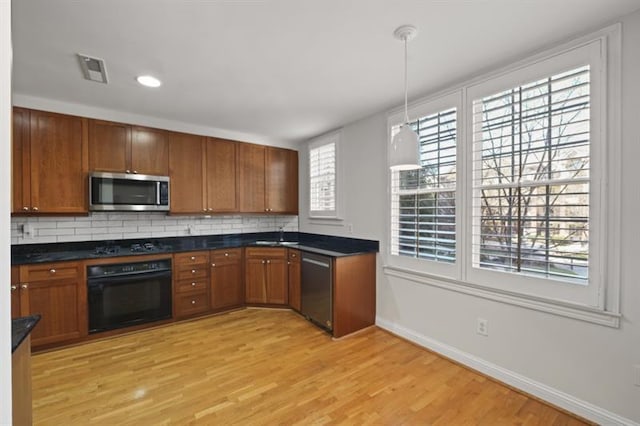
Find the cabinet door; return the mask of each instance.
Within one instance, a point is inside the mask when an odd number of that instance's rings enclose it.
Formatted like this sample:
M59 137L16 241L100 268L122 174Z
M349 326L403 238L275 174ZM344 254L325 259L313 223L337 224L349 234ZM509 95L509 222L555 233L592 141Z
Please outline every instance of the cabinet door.
M13 108L12 151L12 212L16 213L21 212L28 212L30 209L30 190L29 159L29 110L21 108Z
M19 268L14 265L11 269L11 318L17 318L21 316L20 305L20 297L19 274Z
M132 127L131 162L131 172L139 174L167 176L169 165L169 148L167 132L162 130L139 127Z
M297 250L289 250L288 270L289 304L294 310L300 311L301 307L301 267L299 253Z
M87 119L79 117L36 111L31 110L30 115L30 165L31 187L31 211L42 213L86 213L88 209L87 203L88 189L87 174L88 168Z
M98 120L89 120L89 170L94 171L117 172L123 173L130 167L131 147L131 127L125 124Z
M83 335L81 323L87 319L82 317L80 310L80 283L74 279L64 279L25 283L27 289L21 289L21 315L41 314L42 318L38 325L32 332L32 342L34 346L59 342L80 337Z
M267 290L266 303L273 304L288 304L288 294L287 265L284 258L272 258L267 260L267 279L266 277L267 284L266 288Z
M226 140L213 138L209 138L206 147L206 170L207 192L207 210L213 212L238 212L238 202L236 170L237 157L236 152L237 142Z
M290 150L270 147L266 147L266 208L271 212L298 214L298 167L297 152Z
M239 197L239 206L241 212L265 212L265 147L263 146L244 143L239 143L238 147L239 151L238 159Z
M246 260L245 277L245 285L246 289L245 300L248 303L267 303L267 297L266 265L264 259L253 258L249 258Z
M212 255L211 278L211 306L214 310L242 305L243 301L242 286L242 268L241 259L239 255L240 249L225 252L221 251L217 251Z
M171 204L170 209L172 213L202 213L205 209L205 186L203 170L203 158L204 138L187 134L169 133L169 167Z

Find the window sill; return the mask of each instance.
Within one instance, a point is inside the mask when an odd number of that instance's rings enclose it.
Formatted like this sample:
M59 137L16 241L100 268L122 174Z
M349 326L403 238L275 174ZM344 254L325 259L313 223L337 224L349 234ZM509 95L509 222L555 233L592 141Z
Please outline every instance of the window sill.
M325 221L323 220L330 221L341 221L345 220L341 217L337 216L323 216L313 215L309 215L308 218L310 220L318 220Z
M548 313L615 328L619 328L621 315L616 313L540 298L502 291L442 277L435 276L419 271L387 265L382 268L386 275L457 292L526 308Z

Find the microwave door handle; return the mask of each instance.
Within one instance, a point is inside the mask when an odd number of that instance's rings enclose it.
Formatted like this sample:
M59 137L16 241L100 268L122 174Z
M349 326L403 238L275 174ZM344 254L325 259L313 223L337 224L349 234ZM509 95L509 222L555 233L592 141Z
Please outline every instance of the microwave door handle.
M162 182L158 181L156 183L156 205L160 205L161 201L160 196L161 198L161 183Z

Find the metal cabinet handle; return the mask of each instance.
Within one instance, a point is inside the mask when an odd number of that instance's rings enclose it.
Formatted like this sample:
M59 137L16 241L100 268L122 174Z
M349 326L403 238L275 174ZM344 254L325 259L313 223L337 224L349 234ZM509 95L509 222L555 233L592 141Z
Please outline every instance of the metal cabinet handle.
M205 208L204 207L203 212L207 212L207 209Z
M211 266L214 267L217 265L214 263L212 263Z
M262 264L265 264L266 263L265 260L262 260Z
M138 174L138 171L136 170L133 171L134 174Z
M124 171L127 173L131 173L132 172L128 169Z
M29 207L25 206L21 209L23 209L23 211L29 211Z
M226 257L230 256L228 255L230 254L225 252L224 256L225 254L225 258Z
M194 287L197 285L195 284L197 283L193 282L190 284Z
M269 260L267 260L266 263L269 264L272 262Z
M196 303L195 299L194 301L193 299L191 302L192 305L195 305Z
M28 284L23 284L19 287L21 287L21 289L26 289L24 290L28 289Z
M40 209L37 207L33 207L32 209L33 211L37 211Z
M191 256L190 258L192 261L195 260L195 256Z
M291 265L291 262L289 261L288 260L287 265Z
M56 272L56 270L54 269L50 269L50 271L48 271L52 274L55 274Z
M208 208L207 210L210 212L214 211L213 210L213 208Z
M11 285L11 291L13 291L17 290L17 286L15 285Z
M195 274L196 272L195 268L194 270L193 268L191 271L192 274Z

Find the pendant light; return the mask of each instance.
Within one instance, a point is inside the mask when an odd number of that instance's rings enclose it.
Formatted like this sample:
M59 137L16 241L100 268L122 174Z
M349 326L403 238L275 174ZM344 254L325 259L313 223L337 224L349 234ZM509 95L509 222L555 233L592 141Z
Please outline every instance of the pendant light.
M405 25L397 28L394 32L394 37L404 42L404 110L404 122L399 131L393 138L391 143L389 159L389 165L392 170L411 170L420 169L419 139L417 134L412 129L409 123L408 112L407 94L408 90L408 74L407 70L408 66L408 42L416 36L418 30L413 26L409 25Z

